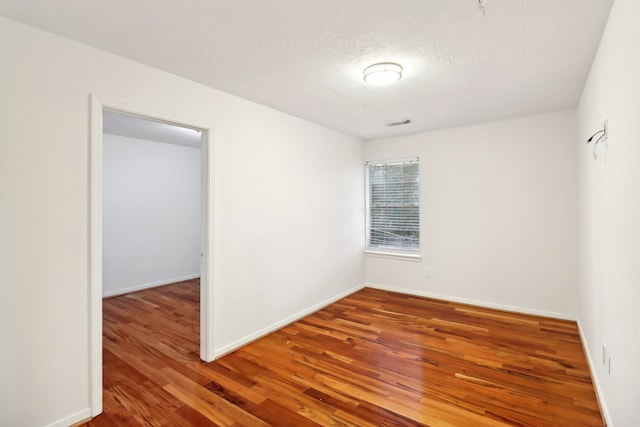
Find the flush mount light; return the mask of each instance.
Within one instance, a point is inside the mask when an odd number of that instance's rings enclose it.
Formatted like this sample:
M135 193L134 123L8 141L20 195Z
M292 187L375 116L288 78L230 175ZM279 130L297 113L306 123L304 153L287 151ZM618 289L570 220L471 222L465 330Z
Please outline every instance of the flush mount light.
M364 81L369 84L377 86L389 85L399 80L402 76L402 66L395 63L385 62L371 65L364 69L363 73Z

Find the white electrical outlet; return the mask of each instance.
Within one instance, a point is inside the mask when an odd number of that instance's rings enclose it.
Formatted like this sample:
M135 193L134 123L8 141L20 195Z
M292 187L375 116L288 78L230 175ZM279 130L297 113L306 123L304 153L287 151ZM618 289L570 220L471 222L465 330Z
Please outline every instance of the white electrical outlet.
M432 273L430 268L426 268L424 271L424 277L426 278L430 278L432 277Z
M602 362L608 374L610 375L611 371L611 357L605 344L603 342L602 347Z

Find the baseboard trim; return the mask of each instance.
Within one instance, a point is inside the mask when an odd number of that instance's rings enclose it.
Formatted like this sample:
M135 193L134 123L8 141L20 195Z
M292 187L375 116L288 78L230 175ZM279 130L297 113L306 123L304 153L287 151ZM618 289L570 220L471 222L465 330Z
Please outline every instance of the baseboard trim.
M273 324L244 337L231 343L216 349L214 354L216 359L221 357L234 351L275 331L280 329L305 317L335 302L364 288L364 285L360 285L351 288L310 307Z
M610 416L598 378L594 362L589 351L590 348L579 317L578 316L577 323L579 332L584 352L586 357L597 398L603 418L606 427L613 427Z
M365 287L423 297L446 301L454 302L510 312L524 314L546 317L563 320L577 321L577 317L573 315L519 307L492 303L484 301L457 297L410 289L400 288L369 283L365 283Z
M121 295L138 291L170 284L194 279L199 278L201 274L196 274L194 275L189 275L170 279L153 282L134 286L126 288L119 289L111 291L103 291L102 297L105 298Z
M80 422L91 420L91 412L90 408L86 408L82 410L68 416L53 423L47 425L46 427L67 427L75 425L79 425Z

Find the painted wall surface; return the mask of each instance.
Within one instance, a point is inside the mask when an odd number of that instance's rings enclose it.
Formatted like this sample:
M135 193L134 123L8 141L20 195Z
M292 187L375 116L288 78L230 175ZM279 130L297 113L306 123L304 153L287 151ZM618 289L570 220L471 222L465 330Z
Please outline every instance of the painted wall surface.
M201 193L201 150L196 148L107 134L103 135L103 296L110 296L196 277L200 274Z
M575 137L575 112L567 111L557 113L418 134L404 137L368 141L365 145L367 161L420 156L421 240L422 262L416 262L367 256L365 262L365 284L439 297L537 313L575 316L577 309L577 287L576 165L573 141ZM427 269L431 272L432 278L424 277Z
M602 401L607 409L610 426L640 426L640 257L640 127L638 121L640 114L640 51L637 44L640 39L640 3L629 0L616 0L611 11L606 29L578 108L577 150L579 165L581 257L579 318ZM604 119L608 120L609 137L606 144L599 144L595 160L592 154L592 145L584 142L601 127ZM611 372L602 364L601 347L606 344L611 360Z
M88 256L89 93L159 113L166 117L214 124L215 270L215 346L220 349L362 284L363 210L362 141L340 133L160 71L0 17L0 54L4 59L0 74L0 293L0 425L35 426L70 424L89 410Z

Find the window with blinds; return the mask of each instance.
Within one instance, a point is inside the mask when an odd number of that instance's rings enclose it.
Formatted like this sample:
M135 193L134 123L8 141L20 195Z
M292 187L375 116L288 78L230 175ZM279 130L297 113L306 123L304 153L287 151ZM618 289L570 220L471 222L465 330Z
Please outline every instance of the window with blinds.
M367 239L367 248L413 252L419 252L419 165L418 158L366 163Z

